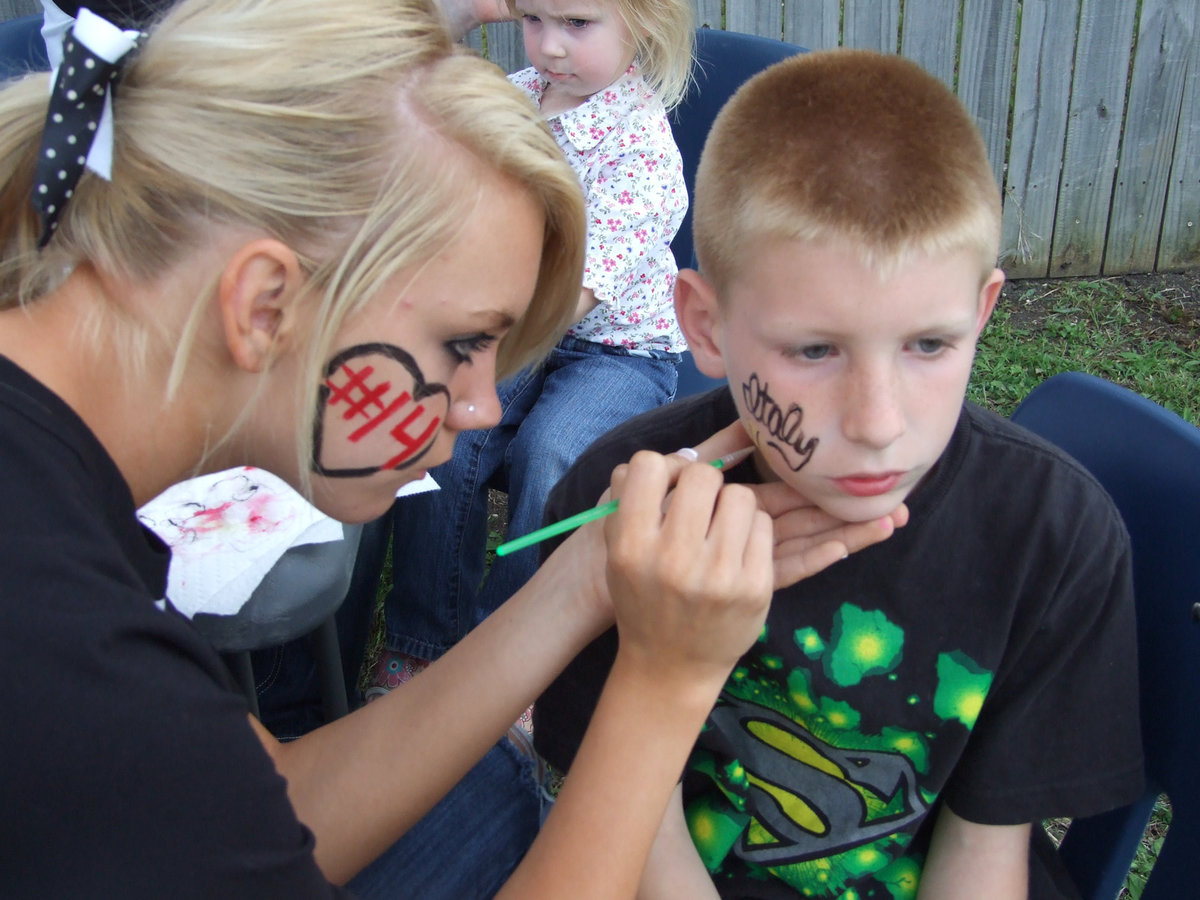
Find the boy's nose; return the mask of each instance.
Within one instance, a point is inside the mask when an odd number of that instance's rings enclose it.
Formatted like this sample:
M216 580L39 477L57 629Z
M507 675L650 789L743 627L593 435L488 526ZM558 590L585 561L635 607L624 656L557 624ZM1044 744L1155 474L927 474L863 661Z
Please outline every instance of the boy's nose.
M892 377L884 373L859 373L850 378L850 384L843 399L842 432L847 440L877 449L886 448L905 432L906 422L897 384Z

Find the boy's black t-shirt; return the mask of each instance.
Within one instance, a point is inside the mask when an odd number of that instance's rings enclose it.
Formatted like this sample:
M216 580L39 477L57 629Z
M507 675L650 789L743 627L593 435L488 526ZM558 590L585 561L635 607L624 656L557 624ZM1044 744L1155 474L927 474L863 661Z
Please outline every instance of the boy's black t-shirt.
M344 896L324 880L312 856L313 836L295 817L281 778L247 722L247 708L217 654L164 599L169 553L158 538L140 526L128 487L110 457L77 415L59 398L4 357L0 357L0 683L5 686L0 708L0 894L7 898L101 897L292 898Z
M967 404L944 456L909 499L910 523L895 535L774 596L763 637L736 666L691 755L684 779L685 809L694 840L723 897L870 897L915 886L937 803L945 803L964 819L985 824L1020 824L1054 816L1083 816L1129 802L1139 794L1142 775L1129 543L1115 506L1090 475L1058 450L1004 419ZM643 447L665 452L697 444L736 417L727 388L634 419L594 444L560 483L547 505L548 522L594 504L615 466ZM570 766L616 649L615 630L588 646L534 706L537 750L557 768ZM727 473L731 481L755 477L751 465ZM1033 896L1047 896L1035 862Z

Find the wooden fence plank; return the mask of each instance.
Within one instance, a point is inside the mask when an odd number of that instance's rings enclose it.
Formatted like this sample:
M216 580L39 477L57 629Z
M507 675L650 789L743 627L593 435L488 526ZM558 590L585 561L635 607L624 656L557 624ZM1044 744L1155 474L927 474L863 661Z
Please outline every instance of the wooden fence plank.
M1200 35L1200 20L1190 39L1190 53L1181 101L1179 122L1157 265L1159 271L1179 271L1200 266Z
M843 46L895 53L898 47L899 21L899 0L845 0L843 19Z
M754 3L743 0L734 0L725 4L725 26L727 30L781 39L783 31L783 7L780 0Z
M484 36L485 28L475 28L462 39L464 44L482 55L486 55L484 52Z
M1060 0L1024 0L1020 28L1013 116L1005 186L1005 212L1000 265L1013 277L1045 277L1048 272L1056 202L1060 179L1071 79L1070 61L1074 54L1074 46L1064 46L1064 35L1075 35L1078 5Z
M1153 271L1155 265L1180 111L1179 101L1187 71L1187 58L1195 37L1196 5L1167 0L1144 0L1133 63L1125 123L1105 245L1103 271L1107 274Z
M1138 0L1083 0L1080 13L1065 151L1052 246L1050 272L1052 276L1100 274L1124 111L1127 78Z
M487 57L509 73L518 71L530 65L525 53L520 22L509 22L493 23L486 26Z
M10 19L42 12L42 8L39 0L0 0L0 21L5 21Z
M786 0L784 7L783 39L810 50L835 48L840 45L841 31L840 27L841 13L841 0Z
M955 90L955 72L958 53L959 0L907 0L904 7L904 18L900 46L900 51L903 56L917 63L944 82L951 90Z
M696 21L697 27L706 27L714 29L723 29L723 10L724 6L722 0L694 0L694 7L696 14ZM734 0L734 2L745 3L745 0Z
M978 122L998 184L1003 184L1008 143L1009 118L1013 79L1013 63L1016 52L1016 5L1009 0L965 0L959 69L957 76L957 90L959 97Z
M951 85L979 124L994 170L1005 186L1002 264L1013 278L1182 269L1200 266L1200 0L902 0L752 0L693 0L697 25L766 35L813 49L849 46L905 54ZM501 23L472 32L466 42L510 72L527 66L518 23ZM0 20L40 11L38 0L0 0Z

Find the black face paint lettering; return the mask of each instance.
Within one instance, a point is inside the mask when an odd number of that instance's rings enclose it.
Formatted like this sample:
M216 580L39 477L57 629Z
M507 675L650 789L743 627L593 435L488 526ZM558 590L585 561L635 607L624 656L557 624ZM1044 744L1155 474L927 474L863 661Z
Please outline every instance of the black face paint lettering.
M748 381L742 384L743 399L750 415L763 426L774 440L768 441L766 445L777 451L791 471L798 472L809 462L819 442L817 437L807 438L802 429L803 409L795 403L791 404L785 412L769 393L769 384L760 381L756 373L752 373Z

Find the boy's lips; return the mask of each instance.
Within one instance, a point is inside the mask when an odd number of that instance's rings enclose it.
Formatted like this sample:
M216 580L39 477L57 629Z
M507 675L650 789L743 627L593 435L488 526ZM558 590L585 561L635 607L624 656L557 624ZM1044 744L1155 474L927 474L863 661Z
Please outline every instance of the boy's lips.
M863 473L832 479L835 486L844 493L857 497L869 497L881 495L890 492L899 484L905 473L901 472L873 473Z

